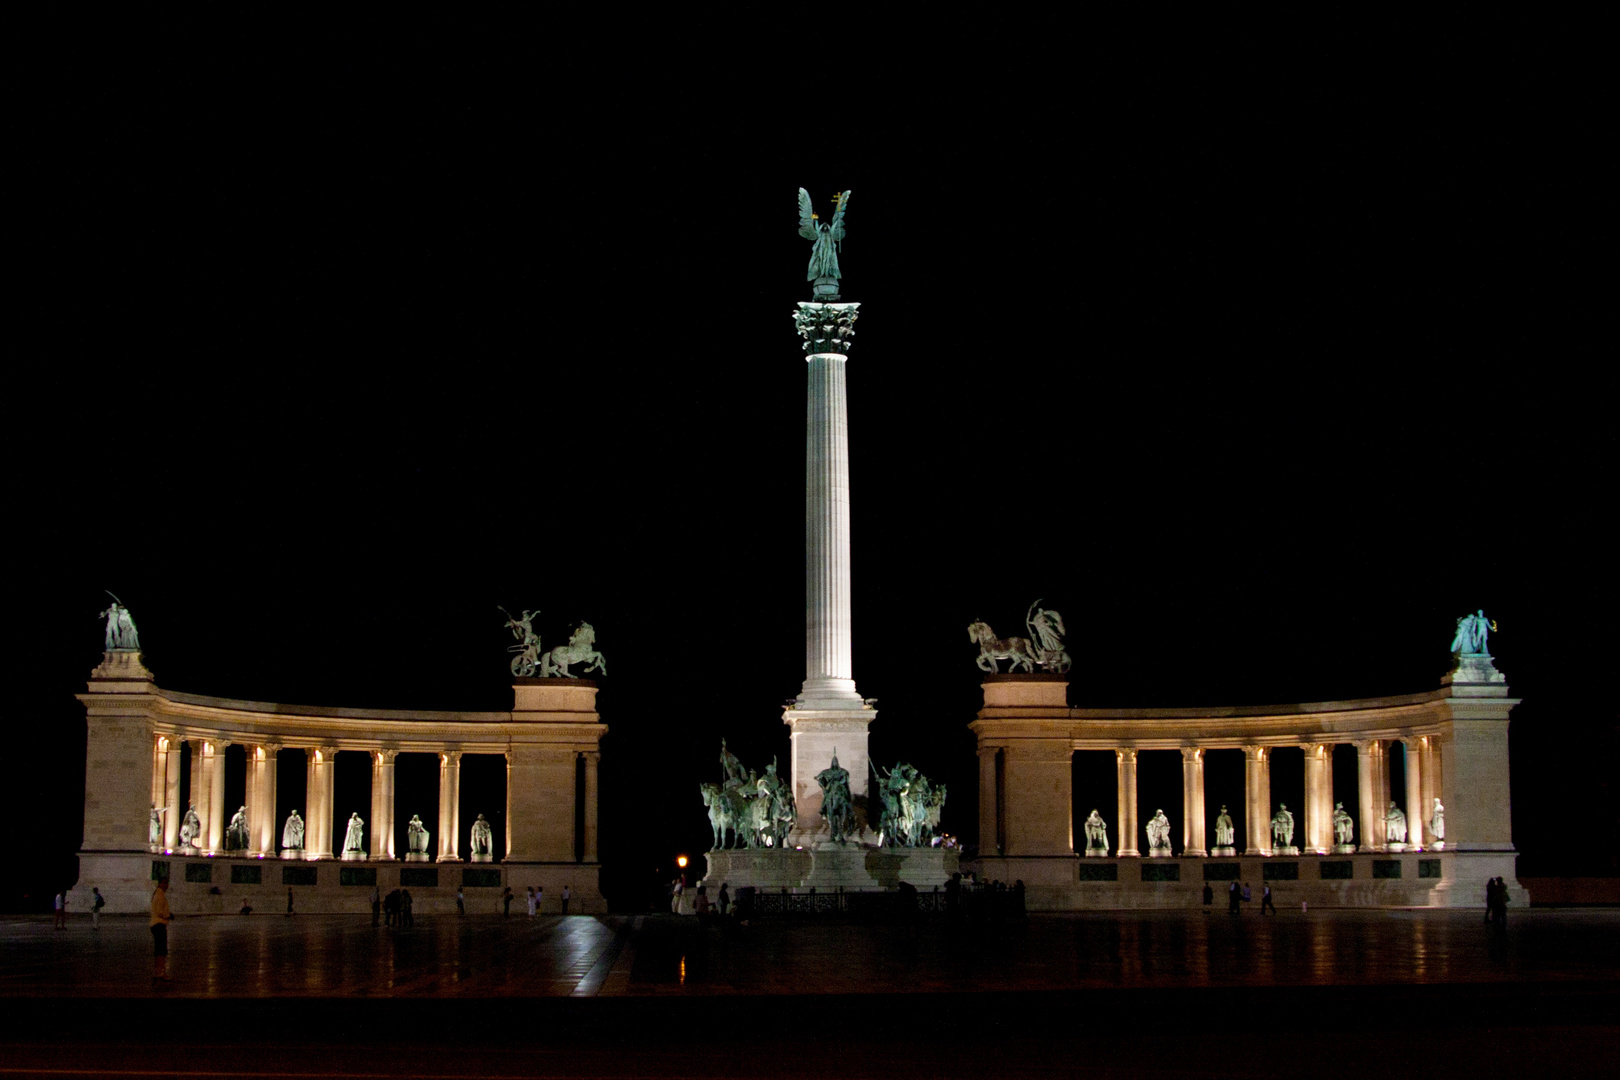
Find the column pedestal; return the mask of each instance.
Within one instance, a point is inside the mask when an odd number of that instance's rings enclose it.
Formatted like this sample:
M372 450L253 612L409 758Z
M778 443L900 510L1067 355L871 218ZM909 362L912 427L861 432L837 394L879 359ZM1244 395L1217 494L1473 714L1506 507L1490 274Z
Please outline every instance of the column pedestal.
M797 823L788 840L792 846L807 848L831 839L830 830L821 815L822 790L814 777L829 767L836 752L840 767L849 772L849 787L857 821L856 832L851 838L874 844L877 836L868 819L878 811L868 809L868 778L872 767L868 755L868 728L877 711L863 705L842 709L811 709L797 704L784 708L783 721L790 729L790 781L797 812Z

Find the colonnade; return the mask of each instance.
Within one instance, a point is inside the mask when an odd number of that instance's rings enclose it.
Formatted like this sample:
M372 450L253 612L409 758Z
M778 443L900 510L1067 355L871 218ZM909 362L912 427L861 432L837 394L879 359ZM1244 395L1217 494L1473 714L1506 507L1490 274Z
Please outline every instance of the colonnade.
M1295 811L1295 843L1302 853L1327 854L1334 849L1332 759L1335 742L1180 746L1183 778L1183 856L1205 856L1215 849L1214 826L1206 814L1205 757L1210 749L1240 748L1244 754L1243 837L1234 837L1234 846L1247 855L1274 855L1271 820L1280 803L1271 796L1271 755L1281 747L1298 746L1304 753L1304 804ZM1437 777L1440 757L1435 736L1410 734L1396 739L1355 740L1358 765L1358 793L1354 843L1359 851L1388 851L1386 811L1391 802L1403 803L1409 829L1403 850L1421 850L1439 840L1427 829L1436 792L1442 789ZM1116 857L1135 857L1144 854L1138 845L1143 826L1137 776L1140 750L1133 746L1112 747L1116 760ZM992 788L987 801L987 811L995 817L996 852L1006 854L1006 791ZM1397 742L1405 747L1405 785L1398 797L1391 787L1389 749ZM982 782L1005 784L1005 768L981 770ZM1086 745L1079 749L1108 749ZM1076 847L1084 851L1083 836Z
M292 748L278 742L246 742L245 800L249 847L241 853L225 849L227 825L235 810L225 804L226 749L233 742L221 737L184 739L176 732L155 734L152 757L152 807L162 810L162 852L318 859L334 858L336 756L341 749L356 749L335 742ZM366 821L367 856L373 860L395 860L401 856L396 849L396 766L400 749L365 749L372 763L370 816ZM305 847L295 855L281 849L282 823L276 820L279 753L284 749L303 749L306 764L305 831ZM436 862L462 861L460 846L461 749L447 749L437 752L439 771ZM570 751L564 763L571 767L575 757L584 759L584 863L597 862L597 804L599 751ZM179 835L187 800L201 822L201 834L193 848L182 850ZM189 800L182 799L181 755L188 747L191 755ZM511 825L513 750L505 753L507 765L506 821ZM491 855L511 857L517 830L508 826L504 850ZM566 825L572 834L572 812Z

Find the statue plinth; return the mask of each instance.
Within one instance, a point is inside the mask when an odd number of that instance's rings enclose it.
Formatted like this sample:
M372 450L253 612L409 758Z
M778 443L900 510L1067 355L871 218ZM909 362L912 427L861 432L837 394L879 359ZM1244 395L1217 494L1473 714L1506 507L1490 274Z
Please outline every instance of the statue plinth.
M432 861L432 856L426 852L408 852L405 857L405 862L423 863Z
M361 862L366 861L367 857L365 851L344 851L341 855L341 861L347 861L352 862L357 861Z
M493 855L485 853L476 853L469 856L469 861L473 863L488 863L493 862Z
M1332 851L1335 854L1354 854L1357 850L1357 845L1350 843L1334 844Z
M1168 847L1150 849L1148 853L1148 857L1153 858L1168 858L1173 857L1173 851Z
M1289 846L1278 847L1273 849L1273 855L1278 856L1299 856L1301 852L1298 846L1289 845Z
M286 848L281 851L279 857L284 860L302 860L304 857L304 850L300 848Z
M1400 853L1408 850L1408 844L1401 842L1393 842L1386 845L1386 850L1390 853Z
M1101 857L1105 858L1109 856L1109 850L1105 847L1095 847L1087 849L1084 853L1086 857Z
M1441 679L1441 685L1450 687L1454 695L1465 697L1506 697L1508 692L1504 674L1495 667L1492 656L1488 653L1466 654L1457 655L1457 667Z
M1211 857L1237 857L1237 852L1234 846L1216 846L1210 850Z

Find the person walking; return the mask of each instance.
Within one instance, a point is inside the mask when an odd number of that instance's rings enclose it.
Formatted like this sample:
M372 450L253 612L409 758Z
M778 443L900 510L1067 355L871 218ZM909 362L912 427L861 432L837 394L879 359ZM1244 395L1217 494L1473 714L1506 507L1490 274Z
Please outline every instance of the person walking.
M153 981L171 981L167 973L167 962L168 944L167 935L168 925L173 918L166 894L168 883L167 878L159 878L150 902L150 928L153 940L154 954Z
M1203 886L1202 896L1203 912L1207 917L1212 907L1214 896L1214 891L1212 886L1207 880Z
M99 913L105 905L105 900L99 892L99 888L93 888L93 897L91 906L92 924L93 929L99 929Z
M294 897L292 888L290 886L287 891L287 898L286 917L290 917L295 914L294 907Z
M728 915L730 904L730 896L727 882L722 882L717 898L718 908L721 917L724 918Z
M543 914L543 904L544 888L542 884L536 886L535 895L536 910L537 914Z
M510 887L508 886L503 889L502 900L502 911L503 917L509 917L510 913L510 908L514 899L514 895Z
M65 891L59 891L54 898L54 907L55 915L54 928L60 930L66 930L66 908Z
M370 900L372 916L372 926L376 928L379 924L381 912L381 896L379 888L374 884L370 896Z
M1265 885L1263 891L1261 913L1263 917L1269 909L1271 914L1276 915L1277 911L1274 903L1272 889L1269 885Z
M413 901L408 889L402 889L400 901L402 925L406 928L414 928L414 922Z
M567 917L568 913L569 903L571 899L571 887L565 884L561 896L561 914Z
M459 886L456 893L456 903L458 915L465 916L465 898L463 888Z
M1236 916L1240 914L1239 906L1241 898L1240 886L1236 880L1233 880L1229 888L1229 916Z
M1252 902L1251 886L1248 882L1244 882L1241 891L1242 902L1247 903Z
M535 889L531 886L526 889L526 901L527 917L531 919L537 914Z

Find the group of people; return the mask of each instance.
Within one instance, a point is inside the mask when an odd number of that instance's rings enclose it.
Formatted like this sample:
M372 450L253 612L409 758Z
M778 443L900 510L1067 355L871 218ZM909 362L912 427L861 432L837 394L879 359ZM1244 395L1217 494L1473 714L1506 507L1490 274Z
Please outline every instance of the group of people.
M1505 929L1506 907L1509 899L1507 885L1502 877L1496 877L1487 881L1486 892L1486 910L1484 922Z
M541 913L543 905L544 890L542 885L527 887L525 901L527 917L532 918ZM512 889L508 886L503 889L501 900L503 917L510 917L512 904L516 898ZM561 914L566 916L572 899L571 887L565 884L560 895ZM464 909L458 906L458 911L464 914Z
M1228 892L1228 914L1234 916L1241 915L1241 903L1252 902L1252 890L1249 883L1232 880ZM1270 914L1277 914L1272 889L1269 885L1263 885L1261 915ZM1208 914L1212 907L1214 899L1214 890L1212 884L1206 881L1203 889L1202 898L1204 913Z
M374 886L373 893L373 925L375 925L379 905L387 926L399 928L409 928L414 926L413 900L408 889L398 888L391 891L379 902L377 898L378 891ZM458 889L458 902L461 895Z

